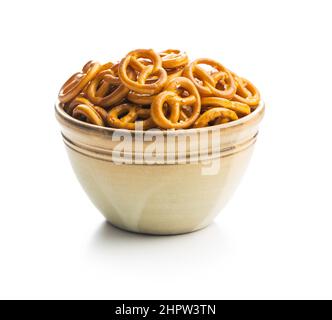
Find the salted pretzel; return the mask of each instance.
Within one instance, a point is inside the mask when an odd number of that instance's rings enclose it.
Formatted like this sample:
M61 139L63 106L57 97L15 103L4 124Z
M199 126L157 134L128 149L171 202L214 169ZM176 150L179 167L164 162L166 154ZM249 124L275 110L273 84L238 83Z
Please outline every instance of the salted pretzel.
M81 92L92 79L96 76L100 69L100 65L98 62L90 61L83 67L81 72L76 73L69 78L65 83L60 90L58 97L61 103L66 103L72 100L81 93Z
M167 86L164 91L157 95L154 99L151 106L151 115L154 122L160 127L166 129L181 129L190 127L196 120L199 116L201 108L201 102L199 93L193 83L188 78L180 77L172 80ZM184 120L180 120L182 107L191 108L191 114Z
M201 99L202 110L207 110L216 107L222 107L234 111L237 115L241 117L250 114L251 110L249 106L246 104L240 102L232 101L226 99L215 97L205 97Z
M107 122L108 113L104 108L97 106L93 106L94 110L97 111L97 112L103 120L104 124L104 126Z
M188 64L189 60L188 56L186 53L176 49L169 49L158 53L162 60L162 67L167 70L169 70L183 68ZM146 66L151 64L151 61L145 58L137 58L132 61L133 65L136 69L140 71L146 67Z
M120 79L125 86L131 90L138 93L143 94L149 94L151 95L159 93L163 88L167 80L167 74L166 70L162 66L162 61L160 56L152 50L141 49L130 52L120 63L119 70L119 75ZM130 79L130 76L128 74L128 67L132 67L137 73L137 80ZM148 59L152 63L146 65L140 62L139 59ZM153 76L157 76L157 80L151 83L147 80Z
M233 100L241 102L246 104L252 107L252 108L257 107L260 101L260 94L257 88L249 81L243 78L238 76L233 73L233 76L235 80L236 86L236 92L233 98Z
M227 123L231 121L230 118L223 118L221 117L215 121L214 124L215 125L217 125Z
M132 104L126 103L127 104L122 104L115 107L110 110L107 117L107 121L108 125L112 127L133 130L139 121L140 123L144 131L145 130L155 127L155 125L151 117L150 109L146 109L140 106L137 106Z
M198 118L194 125L194 128L200 128L209 126L211 122L213 125L225 123L229 121L233 121L238 119L238 118L235 112L231 110L224 108L218 107L220 108L213 108L206 111Z
M167 77L168 75L166 85L172 80L175 78L180 77L182 76L184 69L184 67L178 67L180 68L169 69L165 70L167 71Z
M151 105L153 100L156 96L157 95L140 94L136 92L132 91L130 91L127 96L127 98L130 102L135 103L141 105ZM168 74L166 85L165 83L166 87L168 83L175 78L179 77L182 75L183 71L184 68L179 68L175 69L167 70L167 76Z
M185 68L183 75L191 80L196 86L202 96L214 96L228 99L233 97L236 91L236 85L233 77L230 71L217 61L211 59L203 58L194 61ZM206 70L199 65L207 65L215 69L216 71L211 73Z
M65 112L79 120L98 125L133 130L137 129L136 124L140 123L144 130L157 127L161 129L178 129L197 128L227 123L249 115L260 103L260 93L252 83L229 70L217 61L205 58L196 60L190 63L187 54L179 50L170 49L157 53L150 49L139 49L130 52L118 63L109 62L101 65L97 62L90 61L83 68L81 72L76 73L66 81L59 92L59 100Z
M168 69L175 69L182 68L188 64L189 60L188 56L185 52L181 52L180 50L173 49L169 49L161 52L158 54L161 56L163 68Z
M91 82L86 91L88 98L95 104L106 108L121 102L128 94L129 90L125 85L123 85L118 77L117 70L118 72L118 65L116 65L111 68L103 71L98 74ZM134 80L135 76L133 70L129 70L129 77Z
M79 104L79 105L75 107L72 114L74 118L82 120L82 118L86 120L89 123L100 126L105 126L104 123L102 116L99 113L95 108L89 105L83 104Z
M153 95L141 94L131 91L130 91L127 96L127 99L131 102L140 105L151 105L153 100L156 96L157 95Z
M120 86L121 82L118 76L118 68L119 64L115 64L111 62L105 63L107 64L102 65L98 73L98 75L104 71L108 71L108 75L107 76L111 83L115 86ZM96 91L96 96L100 97L104 96L108 93L110 89L109 86L109 82L100 81L100 82ZM87 95L87 91L90 85L89 84L83 92L86 96Z
M68 105L65 106L65 110L68 114L73 115L73 112L75 108L79 105L86 105L95 109L99 114L104 121L105 124L108 112L103 108L98 106L93 105L89 100L82 96L78 96Z
M89 100L82 96L78 96L71 101L71 102L64 105L64 110L70 115L72 115L73 111L77 106L81 104L88 105L92 107L93 107L93 105Z

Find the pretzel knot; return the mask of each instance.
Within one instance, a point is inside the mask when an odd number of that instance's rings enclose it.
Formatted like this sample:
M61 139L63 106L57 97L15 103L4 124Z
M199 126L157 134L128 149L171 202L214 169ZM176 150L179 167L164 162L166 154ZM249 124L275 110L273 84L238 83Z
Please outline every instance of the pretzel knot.
M96 76L100 69L100 64L97 62L89 61L83 68L81 72L76 73L69 78L65 83L60 90L59 94L59 98L60 102L65 103L73 100L76 96L80 94L87 84Z
M140 106L137 106L132 104L126 103L127 104L122 104L115 107L110 110L107 117L107 121L108 125L112 127L133 130L135 130L135 126L140 122L143 130L152 129L155 125L151 117L150 109L146 109Z
M113 65L101 72L92 80L87 89L86 93L89 99L95 104L106 108L116 104L122 101L128 94L129 90L126 86L122 84L118 76L118 70L119 64ZM129 75L131 79L135 78L134 70L130 69L129 71Z
M241 102L246 104L254 108L255 107L259 104L260 100L260 94L257 88L249 81L236 75L233 72L233 76L235 80L236 86L236 92L233 98L233 100Z
M140 94L136 92L132 91L130 91L127 96L127 98L130 102L135 103L141 105L151 105L153 101L157 94L156 95ZM165 85L167 86L168 83L175 78L179 77L181 76L183 72L183 68L174 68L176 69L171 69L167 70L167 80Z
M233 97L236 91L236 85L233 77L230 71L218 62L211 59L202 58L204 59L198 59L194 61L188 66L184 69L184 76L189 78L196 86L198 90L202 96L214 96L229 99ZM213 68L215 70L213 72L209 72L199 65L207 65Z
M187 65L189 61L188 55L184 52L179 51L181 50L172 49L168 49L161 52L159 54L162 60L162 66L166 69L174 69L181 68Z
M201 108L201 102L199 93L196 87L189 79L182 77L178 77L169 82L169 83L163 92L156 96L153 101L151 107L151 115L154 122L160 127L166 129L181 129L190 127L196 120L199 116Z
M71 101L71 102L64 105L64 109L69 115L73 115L73 111L78 105L82 104L87 105L92 107L94 106L89 100L82 96L78 96Z
M202 110L205 111L213 108L220 107L228 109L234 111L237 115L239 117L245 116L249 114L250 114L251 110L249 106L246 104L240 102L232 101L226 99L215 97L206 97L201 99Z
M99 107L95 107L87 104L79 104L79 105L75 107L72 114L74 118L81 120L86 121L89 123L100 126L105 126L104 122L103 117L105 117L105 110Z
M152 50L140 49L130 52L121 62L119 68L119 76L124 85L131 90L138 93L143 94L148 94L152 95L160 92L165 84L167 80L167 74L166 70L162 66L162 61L160 56ZM128 75L128 67L133 68L137 73L137 80L130 79Z
M194 124L194 128L198 128L207 127L211 125L216 125L225 123L231 121L237 120L238 118L235 112L231 110L224 108L218 107L220 108L213 108L206 111L202 114Z

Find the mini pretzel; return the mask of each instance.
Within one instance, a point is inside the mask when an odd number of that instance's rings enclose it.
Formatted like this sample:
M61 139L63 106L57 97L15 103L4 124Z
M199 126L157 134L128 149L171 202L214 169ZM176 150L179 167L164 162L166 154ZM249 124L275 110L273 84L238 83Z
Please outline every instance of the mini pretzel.
M116 106L109 111L107 119L107 123L112 127L125 129L134 130L138 122L142 122L141 123L143 130L152 129L155 125L151 117L149 109L145 109L142 107L127 103Z
M97 106L95 106L87 99L81 96L78 96L68 105L65 106L65 110L68 114L72 115L73 114L73 110L79 105L86 105L94 108L99 114L104 121L105 124L106 120L108 114L106 110L101 107Z
M124 85L131 90L138 93L143 94L148 94L152 95L160 92L165 84L167 80L167 74L166 70L162 66L162 62L161 57L152 50L139 49L131 52L121 61L119 68L119 76ZM138 72L137 80L130 79L128 75L128 67L132 67L136 71ZM150 60L152 64L145 65L138 60L143 58ZM148 79L152 76L157 76L157 80L152 83L148 83Z
M89 61L83 68L81 72L76 73L69 78L62 87L59 93L59 98L60 102L65 103L70 101L74 99L98 73L100 69L100 64L97 62Z
M167 86L164 91L155 97L151 106L151 115L154 122L160 127L166 129L181 129L190 127L196 120L199 116L201 108L200 96L194 84L188 79L183 77L179 77L172 80ZM191 114L185 119L180 119L182 109L185 107L191 107ZM187 92L186 96L183 92ZM164 108L166 104L167 108Z
M125 98L129 91L129 89L124 85L120 81L113 69L109 69L99 73L94 80L93 79L87 89L86 93L90 100L95 104L104 107L109 107L116 104L120 102ZM133 80L134 76L133 72L131 69L130 76Z
M159 54L162 59L162 67L167 71L168 75L173 74L179 71L184 69L184 68L188 63L189 62L187 54L178 50L173 49L169 49L161 52ZM137 59L132 59L131 62L133 68L138 71L142 71L146 66L151 65L151 62L146 59L141 58ZM151 80L155 80L158 78L156 77L152 77Z
M140 94L133 91L130 91L127 96L127 98L130 102L135 103L141 105L151 105L156 95L154 95ZM183 72L183 68L179 68L177 69L167 70L168 77L165 85L167 86L168 83L175 78L179 77L181 76Z
M206 110L215 107L221 107L232 110L233 111L239 116L244 116L250 114L251 110L249 106L246 104L240 102L232 101L226 99L215 97L204 97L206 98L202 98L201 105L202 103L202 109Z
M110 82L115 86L120 86L121 82L118 76L118 68L119 64L114 65L112 62L111 62L104 64L100 69L98 75L102 72L104 71L108 71L107 76L107 78L111 81L104 82L106 81L101 81L96 91L95 95L99 97L102 97L106 95L110 90L109 85L110 87ZM85 95L87 95L87 90L88 92L89 84L85 90Z
M179 67L181 68L168 69L166 70L167 72L168 77L167 78L166 87L168 83L175 78L180 77L182 76L184 69L183 67Z
M233 73L237 87L236 92L233 98L233 100L241 102L246 104L252 107L256 107L259 104L260 100L260 94L257 88L249 81L243 78L237 76Z
M99 125L135 130L141 129L136 126L139 122L145 129L153 128L168 129L179 129L196 128L224 124L249 115L260 103L260 93L252 83L230 71L217 61L205 58L196 60L190 63L186 53L175 49L170 49L157 53L151 49L139 49L130 52L117 64L110 62L103 65L90 61L83 67L82 71L75 74L64 84L59 93L59 99L62 107L66 113L80 120Z
M141 94L131 91L130 91L127 96L127 99L131 102L140 105L151 105L153 100L156 96L157 95L151 95Z
M104 126L104 122L101 116L98 112L98 111L94 109L94 107L89 106L91 105L79 104L73 111L73 117L77 119L82 119L82 116L89 123L100 126Z
M93 106L94 110L97 111L97 112L103 120L104 124L108 123L107 122L108 113L104 108L97 106Z
M198 59L194 61L188 66L184 69L184 76L188 77L196 86L202 96L214 96L228 99L233 97L236 91L236 85L231 72L227 69L221 64L211 59L204 59ZM200 66L200 64L208 65L212 67L218 71L211 74Z
M93 105L89 100L82 96L77 96L77 97L68 104L67 103L64 107L64 110L70 115L72 115L73 111L77 106L81 104L88 105L92 107L93 107Z
M228 120L233 121L238 119L238 118L235 112L231 110L224 108L213 108L204 112L198 119L194 124L194 128L200 128L209 126L212 121L213 125L224 123L230 121ZM226 120L222 121L224 120L222 119L228 119Z
M181 68L187 65L189 61L188 55L184 52L179 51L181 50L172 49L168 49L163 51L159 53L162 59L162 64L163 68L168 69L174 69Z
M214 125L218 125L230 122L231 120L228 118L223 118L221 117L217 119L214 123Z

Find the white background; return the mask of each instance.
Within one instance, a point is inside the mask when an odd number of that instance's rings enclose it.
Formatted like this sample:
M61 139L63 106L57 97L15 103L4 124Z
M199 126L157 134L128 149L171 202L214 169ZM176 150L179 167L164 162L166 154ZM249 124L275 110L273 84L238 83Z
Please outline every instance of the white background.
M82 298L123 299L180 298L253 299L332 298L332 226L331 183L332 94L331 1L219 1L125 1L12 1L0 3L1 60L0 75L1 100L0 253L0 298ZM95 59L104 62L121 57L128 51L141 47L154 49L179 48L185 50L194 58L203 57L215 58L236 72L248 78L258 86L267 104L267 110L254 155L243 181L229 205L209 228L193 234L170 237L150 237L126 233L110 227L85 196L72 171L61 140L59 127L54 118L53 104L62 82L88 60Z

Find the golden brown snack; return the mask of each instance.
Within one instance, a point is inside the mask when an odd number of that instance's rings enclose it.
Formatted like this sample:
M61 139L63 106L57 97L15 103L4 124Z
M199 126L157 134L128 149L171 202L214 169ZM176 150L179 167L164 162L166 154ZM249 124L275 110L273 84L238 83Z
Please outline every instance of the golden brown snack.
M139 121L143 130L152 129L155 125L151 117L150 109L146 109L140 106L137 106L132 104L126 103L127 104L122 104L115 107L110 110L107 117L107 121L108 125L112 127L124 129L135 130L135 126Z
M106 108L116 104L120 102L128 95L129 89L118 80L112 69L111 69L100 72L91 82L86 91L88 98L95 104ZM133 78L133 71L131 71L131 78Z
M169 49L163 51L159 53L162 59L162 66L166 69L176 69L185 67L188 64L189 60L188 56L186 53L176 49Z
M138 122L143 125L144 130L151 128L168 129L182 129L223 124L249 115L260 103L260 93L252 83L230 71L217 61L205 58L195 60L190 63L187 54L177 49L170 49L157 53L151 49L139 49L130 52L118 63L109 62L103 65L96 62L90 61L83 67L82 71L75 74L64 84L59 93L59 99L65 111L70 115L80 120L99 125L108 125L115 128L122 128L133 130Z
M118 76L118 68L119 64L113 64L112 62L108 62L102 66L101 67L98 73L98 77L103 71L108 71L108 75L107 76L111 83L115 86L119 86L122 84ZM101 97L105 96L108 93L109 89L109 84L110 83L101 81L96 91L96 96ZM87 96L88 96L87 92L90 85L88 85L83 92Z
M231 110L224 108L213 108L204 112L198 119L194 124L194 128L200 128L210 126L210 124L214 125L228 122L229 121L233 121L238 119L238 118L235 112Z
M81 104L92 106L94 105L89 101L89 100L82 96L77 96L76 98L69 103L67 104L65 104L64 109L69 115L72 115L73 111L76 107L77 106Z
M221 107L232 110L233 111L240 117L250 114L251 110L249 106L246 104L240 102L232 101L223 98L215 97L204 97L206 98L202 98L201 102L202 106L202 110L206 111L205 110L216 107Z
M142 94L148 94L152 95L160 92L165 84L167 80L167 74L166 70L162 66L161 57L156 53L152 50L140 49L130 52L121 62L119 68L119 76L122 82L126 87L135 92ZM137 76L137 80L130 79L130 77L128 74L128 67L132 67L138 74ZM151 62L151 64L146 65L140 62L139 59L149 59ZM157 77L157 80L151 83L147 80L153 76Z
M102 118L98 111L93 107L89 105L81 104L77 106L76 106L74 110L73 111L73 117L80 120L83 118L89 123L100 126L105 126Z
M182 76L184 69L182 66L181 68L169 69L165 70L167 71L168 78L167 76L167 81L165 86L167 86L168 83L175 78L180 77Z
M100 64L97 62L89 61L83 68L81 72L76 73L69 78L65 83L60 90L58 97L61 103L66 103L72 100L81 93L81 92L90 81L96 76L100 69Z
M235 80L236 86L236 92L233 98L233 100L241 102L246 104L252 107L252 108L257 107L260 101L260 94L257 88L249 81L236 75L233 72L233 76Z
M127 96L127 99L132 103L139 105L151 105L153 101L153 99L157 96L155 95L140 94L132 91L130 91Z
M140 94L136 92L132 91L130 91L127 96L127 99L131 102L140 105L151 105L156 95ZM179 68L177 69L167 70L167 76L168 74L167 80L165 86L173 79L181 76L183 72L183 68Z
M108 113L104 108L97 106L93 106L93 107L97 112L103 120L104 124L104 126L107 122Z
M189 64L185 69L183 75L187 77L195 84L199 91L202 96L212 96L224 98L229 99L233 97L236 91L236 85L231 72L218 62L212 59L202 58L203 59L198 59ZM204 69L201 65L207 65L211 67L216 71L211 73Z
M190 127L196 120L199 116L201 108L201 104L199 92L193 83L188 78L180 77L172 80L167 86L164 91L154 98L151 108L151 115L153 120L160 128L167 129L182 129ZM191 107L191 114L185 119L180 119L182 109L185 108Z

